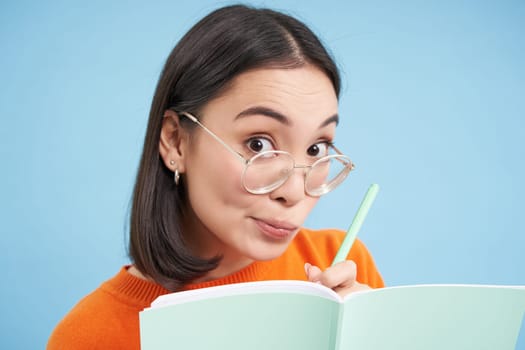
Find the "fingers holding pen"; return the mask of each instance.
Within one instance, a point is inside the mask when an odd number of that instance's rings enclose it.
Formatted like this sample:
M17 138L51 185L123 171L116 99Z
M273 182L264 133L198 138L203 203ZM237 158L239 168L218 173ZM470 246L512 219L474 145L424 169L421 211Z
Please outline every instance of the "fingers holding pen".
M318 282L332 289L339 286L348 286L354 283L357 273L356 264L350 260L346 260L330 267L323 271L319 267L309 264L310 263L305 264L305 271L310 282Z
M356 263L350 260L345 260L330 267L323 271L319 267L308 264L310 263L305 264L305 271L309 281L319 283L327 287L332 289L340 295L344 296L352 292L369 289L371 288L356 281L357 270Z

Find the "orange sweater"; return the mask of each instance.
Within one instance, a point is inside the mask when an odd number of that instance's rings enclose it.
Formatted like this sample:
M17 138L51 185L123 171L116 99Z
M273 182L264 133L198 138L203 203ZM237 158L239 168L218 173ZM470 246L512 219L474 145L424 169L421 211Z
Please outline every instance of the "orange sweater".
M50 337L47 347L48 350L70 349L140 350L139 330L139 312L150 305L155 298L170 292L157 284L140 279L126 272L129 266L124 266L116 276L105 282L93 292L81 300L57 326ZM338 230L315 230L302 229L281 257L271 261L256 262L233 274L217 280L196 284L188 285L186 289L194 289L212 286L242 282L266 280L306 280L304 263L308 262L323 269L328 268L345 234ZM384 287L383 281L375 266L371 256L362 242L356 239L348 258L357 263L357 280L374 288Z

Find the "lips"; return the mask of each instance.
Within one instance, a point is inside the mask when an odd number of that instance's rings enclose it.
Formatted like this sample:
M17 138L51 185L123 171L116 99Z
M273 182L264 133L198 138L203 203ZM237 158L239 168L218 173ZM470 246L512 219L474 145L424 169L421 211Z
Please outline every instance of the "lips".
M297 230L297 226L291 224L283 221L270 220L258 219L254 218L256 224L261 232L265 235L273 239L277 239L279 240L284 239L290 236Z

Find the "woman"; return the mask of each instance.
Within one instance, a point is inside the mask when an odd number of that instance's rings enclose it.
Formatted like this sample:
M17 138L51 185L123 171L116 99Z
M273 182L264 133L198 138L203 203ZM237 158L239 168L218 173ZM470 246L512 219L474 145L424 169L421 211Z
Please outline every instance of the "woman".
M319 282L342 294L361 289L383 287L383 282L368 251L360 241L355 242L346 262L329 267L345 234L338 230L309 230L300 227L320 196L334 189L353 168L351 161L333 146L338 116L337 111L340 80L336 66L318 39L304 24L286 15L266 9L231 6L214 11L199 22L181 39L168 58L158 83L151 108L145 142L133 196L130 232L130 255L132 263L77 304L55 329L48 343L48 349L140 349L138 313L160 295L175 291L256 280L295 279Z

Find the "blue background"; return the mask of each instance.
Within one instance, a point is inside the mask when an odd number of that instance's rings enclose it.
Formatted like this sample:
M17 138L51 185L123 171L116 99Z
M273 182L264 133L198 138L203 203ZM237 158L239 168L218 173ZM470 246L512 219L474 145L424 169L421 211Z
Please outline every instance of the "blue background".
M525 284L523 200L525 196L524 136L525 98L525 1L486 1L287 1L251 2L287 11L305 21L324 41L340 64L344 85L340 106L341 120L335 144L353 158L358 168L341 188L322 199L307 222L307 226L347 228L370 182L381 184L381 190L359 236L368 245L388 285L427 283ZM7 1L0 3L0 139L1 145L0 200L0 264L2 268L0 348L17 349L43 348L53 327L81 297L115 274L126 263L127 213L151 99L164 59L181 36L203 15L229 2L205 1L76 1Z

